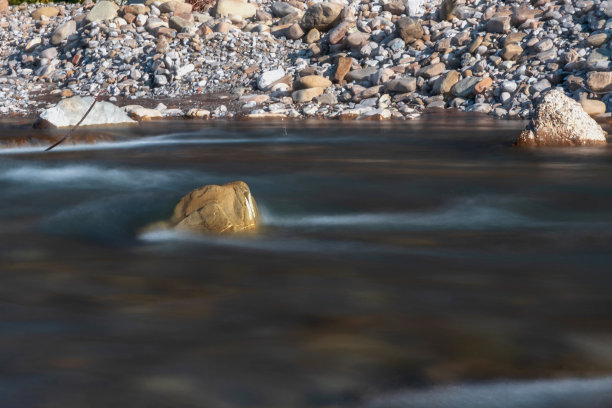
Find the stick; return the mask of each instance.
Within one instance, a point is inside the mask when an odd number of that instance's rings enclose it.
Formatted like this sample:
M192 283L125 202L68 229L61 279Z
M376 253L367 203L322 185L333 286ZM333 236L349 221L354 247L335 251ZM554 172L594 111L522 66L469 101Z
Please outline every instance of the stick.
M48 147L45 151L46 152L51 150L68 139L84 120L92 110L96 103L105 91L101 91L95 96L94 101L84 115L75 126L71 128L67 135L52 145Z

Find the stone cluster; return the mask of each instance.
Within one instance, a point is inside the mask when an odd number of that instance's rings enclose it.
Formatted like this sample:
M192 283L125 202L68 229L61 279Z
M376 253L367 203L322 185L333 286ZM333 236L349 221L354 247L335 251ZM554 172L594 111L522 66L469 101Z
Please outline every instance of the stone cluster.
M291 0L286 2L219 0L207 11L195 11L183 0L130 0L125 6L102 0L97 3L5 6L0 14L0 115L32 113L48 105L47 95L94 95L103 90L112 99L135 100L128 110L134 119L153 118L169 115L200 117L314 117L379 119L416 117L422 108L449 108L490 114L502 118L532 118L535 104L548 89L560 87L592 116L612 111L612 66L610 59L612 44L612 1L608 0L352 0L305 2ZM194 100L190 109L152 109L139 106L161 99ZM216 105L214 109L197 102L200 95L226 93L231 104Z

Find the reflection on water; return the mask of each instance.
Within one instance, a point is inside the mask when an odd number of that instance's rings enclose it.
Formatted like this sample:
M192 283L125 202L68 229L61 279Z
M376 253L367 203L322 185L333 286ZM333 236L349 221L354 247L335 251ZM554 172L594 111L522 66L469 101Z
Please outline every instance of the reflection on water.
M611 405L612 343L611 251L612 229L612 156L608 148L525 150L509 147L522 125L484 120L472 124L461 116L391 124L289 123L274 124L173 122L130 129L142 137L129 139L116 130L118 143L89 146L63 146L47 155L34 148L1 152L0 159L0 404L1 408L45 407L377 407L606 407ZM241 179L248 183L263 212L265 225L259 233L240 237L215 237L164 231L143 231L144 226L169 217L179 197L197 186Z

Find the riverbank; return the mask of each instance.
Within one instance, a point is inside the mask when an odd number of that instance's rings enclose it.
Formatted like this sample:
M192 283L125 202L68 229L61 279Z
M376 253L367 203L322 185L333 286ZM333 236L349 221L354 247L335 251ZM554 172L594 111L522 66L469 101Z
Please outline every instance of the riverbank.
M610 57L610 21L612 6L609 1L586 1L573 4L554 1L513 2L469 0L447 1L357 1L349 3L256 2L250 3L222 0L209 9L194 11L192 5L176 1L117 6L109 2L71 4L10 6L0 18L0 39L4 47L0 53L0 115L31 115L50 105L52 101L75 94L93 95L103 90L121 106L163 101L163 105L154 104L161 117L175 116L225 118L238 116L303 118L384 119L414 119L425 107L485 113L501 118L529 119L541 94L552 87L561 87L593 115L610 116L612 81Z

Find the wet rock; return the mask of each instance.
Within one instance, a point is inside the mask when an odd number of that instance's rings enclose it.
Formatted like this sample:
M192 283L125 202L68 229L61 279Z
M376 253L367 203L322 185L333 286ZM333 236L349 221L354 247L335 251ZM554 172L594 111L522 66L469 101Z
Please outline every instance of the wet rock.
M595 145L606 145L605 134L601 127L585 112L579 103L566 96L561 89L556 88L546 94L536 109L536 114L525 131L521 133L517 141L517 145L522 146L572 146Z
M37 120L37 126L42 127L53 127L62 128L75 126L81 119L93 103L95 99L94 97L85 97L76 96L60 101L57 105L42 112ZM136 122L130 118L124 110L108 102L101 101L96 103L94 107L82 123L81 126L96 126L117 125L134 124Z
M177 229L220 234L225 233L233 233L251 231L257 229L261 222L258 208L247 184L241 181L236 181L222 185L209 185L196 189L182 198L175 208L173 216L167 226Z
M403 17L396 22L396 29L400 37L408 44L414 41L423 37L424 33L422 26L418 20L410 17Z
M309 7L306 11L302 19L301 24L306 30L309 30L315 28L320 31L327 31L338 23L340 19L340 15L343 9L341 4L326 2L317 3Z

